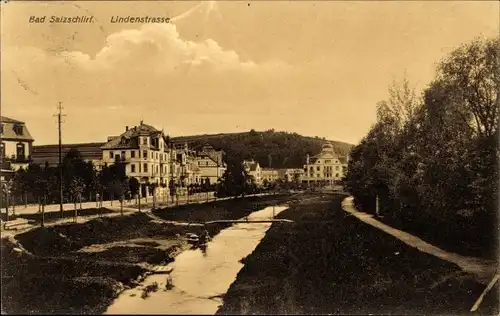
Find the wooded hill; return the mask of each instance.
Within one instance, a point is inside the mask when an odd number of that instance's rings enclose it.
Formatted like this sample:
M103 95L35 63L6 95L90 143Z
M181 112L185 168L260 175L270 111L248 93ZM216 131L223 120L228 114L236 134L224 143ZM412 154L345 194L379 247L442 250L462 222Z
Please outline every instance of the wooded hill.
M323 138L302 136L296 133L278 132L271 130L260 132L252 130L249 132L216 134L173 137L171 139L174 144L179 146L187 143L192 148L199 151L205 144L209 144L216 149L223 149L226 153L226 159L255 159L262 167L283 168L302 168L307 154L315 155L320 152L322 144L328 141L332 143L338 156L347 156L349 152L354 145L338 141L330 141Z

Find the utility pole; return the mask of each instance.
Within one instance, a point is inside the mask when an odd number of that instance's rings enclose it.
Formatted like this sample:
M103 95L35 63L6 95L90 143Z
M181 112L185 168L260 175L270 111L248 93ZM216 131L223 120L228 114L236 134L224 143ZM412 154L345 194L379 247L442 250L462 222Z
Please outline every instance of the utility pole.
M61 219L63 216L63 183L62 152L62 115L62 102L58 102L58 113L57 115L58 119L58 123L59 145L59 180L60 200L60 213Z

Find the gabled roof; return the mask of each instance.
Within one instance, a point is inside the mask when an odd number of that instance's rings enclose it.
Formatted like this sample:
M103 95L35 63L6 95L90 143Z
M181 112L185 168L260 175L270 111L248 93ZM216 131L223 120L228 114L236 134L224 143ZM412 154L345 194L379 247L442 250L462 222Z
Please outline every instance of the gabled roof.
M137 139L138 136L157 136L163 133L152 126L145 124L141 122L141 125L134 127L129 129L119 136L111 138L110 136L107 140L110 140L101 147L103 149L131 149L138 148L139 145Z
M24 122L20 121L10 118L2 116L0 118L3 127L3 131L1 134L1 138L7 140L12 140L27 141L29 142L34 140L27 128ZM16 132L15 126L19 126L20 132Z
M245 168L249 170L250 171L256 171L258 166L259 167L260 167L258 162L256 162L252 160L253 161L244 161L243 163Z

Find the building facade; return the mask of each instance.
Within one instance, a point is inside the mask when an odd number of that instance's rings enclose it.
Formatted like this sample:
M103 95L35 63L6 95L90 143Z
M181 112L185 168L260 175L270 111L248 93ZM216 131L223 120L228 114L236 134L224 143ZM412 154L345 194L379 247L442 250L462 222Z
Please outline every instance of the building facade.
M2 177L6 179L12 176L13 172L21 168L27 168L31 159L33 144L34 140L29 132L25 123L14 119L1 116L0 133L0 150Z
M243 160L243 165L245 169L249 176L253 178L254 182L257 186L261 186L262 184L262 170L259 163L253 160Z
M216 184L225 172L227 167L223 160L224 156L224 152L221 150L217 151L210 145L205 145L202 149L197 155L196 160L196 164L200 171L200 177L202 181L208 181L209 184Z
M294 182L294 181L298 182L302 182L304 175L304 170L299 168L284 168L278 170L278 174L279 178L280 179L286 182Z
M276 182L279 178L279 172L277 169L267 168L262 168L261 171L262 183L272 183Z
M157 193L161 196L167 194L169 182L173 170L172 166L174 155L174 151L169 149L164 133L149 125L145 124L141 121L140 125L129 129L127 125L124 133L119 136L114 136L108 137L108 142L101 146L102 154L102 163L104 166L113 164L116 161L124 162L126 175L137 179L140 185L139 190L139 195L143 197L152 196L148 184L155 183L158 185Z
M317 185L333 185L339 182L343 177L346 170L347 162L344 157L341 158L337 156L334 150L333 145L329 143L325 143L322 148L321 152L317 155L312 157L306 156L306 163L303 170L304 170L303 183L316 186Z

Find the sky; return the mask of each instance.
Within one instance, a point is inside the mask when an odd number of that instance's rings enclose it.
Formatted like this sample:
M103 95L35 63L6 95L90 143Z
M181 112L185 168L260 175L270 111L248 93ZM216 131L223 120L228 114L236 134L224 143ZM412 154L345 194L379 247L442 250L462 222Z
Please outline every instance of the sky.
M434 78L437 63L455 48L477 37L485 38L499 35L499 1L383 1L178 1L133 1L21 2L12 0L1 4L1 115L25 121L37 145L58 143L57 104L63 102L63 143L104 142L108 136L121 134L127 126L137 126L141 120L173 136L274 129L357 144L376 120L376 102L387 98L390 84L406 77L419 93ZM144 16L169 17L172 22L142 24L112 23L111 18ZM51 16L81 16L94 16L93 24L54 24L48 22ZM29 23L30 16L47 18L44 23Z

